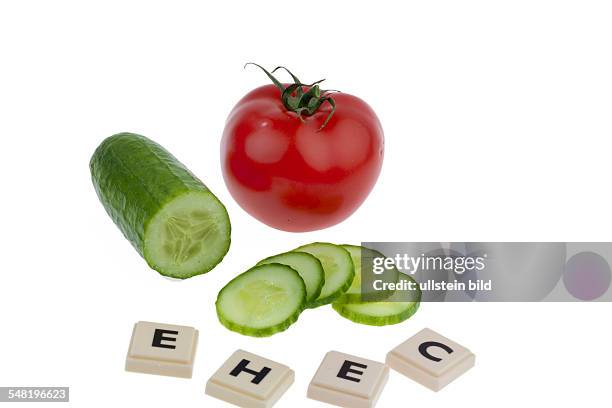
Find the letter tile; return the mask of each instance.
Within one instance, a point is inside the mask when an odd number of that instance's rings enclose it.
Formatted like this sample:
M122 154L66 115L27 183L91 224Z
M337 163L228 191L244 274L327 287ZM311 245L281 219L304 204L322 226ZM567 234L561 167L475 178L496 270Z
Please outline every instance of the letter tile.
M381 363L331 350L326 355L311 382L308 389L307 396L312 399L343 407L360 408L370 408L374 407L387 381L389 370L387 366Z
M187 378L191 378L197 345L198 337L198 331L192 327L140 321L134 325L132 336L126 359L125 367L127 371Z
M237 350L215 373L208 381L205 390L206 394L241 407L250 408L270 408L277 402L294 381L294 372L286 366L242 350Z
M426 328L401 344L387 354L386 362L389 367L433 390L438 391L460 376L475 365L475 355L466 348L432 330Z

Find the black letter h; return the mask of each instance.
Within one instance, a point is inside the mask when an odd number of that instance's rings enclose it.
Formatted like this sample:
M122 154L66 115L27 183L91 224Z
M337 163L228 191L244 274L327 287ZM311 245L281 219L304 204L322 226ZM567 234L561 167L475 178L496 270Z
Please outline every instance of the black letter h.
M251 381L251 383L258 385L267 375L271 370L269 367L265 367L259 372L246 368L250 361L243 358L238 365L229 373L236 378L241 372L245 372L254 375L254 377Z

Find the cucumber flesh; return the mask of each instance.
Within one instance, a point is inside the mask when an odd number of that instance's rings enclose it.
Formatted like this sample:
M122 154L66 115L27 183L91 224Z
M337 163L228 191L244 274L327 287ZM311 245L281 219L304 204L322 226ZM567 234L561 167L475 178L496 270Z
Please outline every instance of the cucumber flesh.
M218 200L211 200L209 193L199 192L192 192L181 195L172 200L159 210L149 223L145 230L144 249L145 258L150 266L168 276L179 278L191 277L201 271L210 271L227 252L229 237L227 233L229 226L225 210Z
M296 252L305 252L317 257L323 266L324 274L324 284L318 297L313 301L309 303L308 307L312 308L331 303L335 300L350 287L355 275L354 267L349 253L345 249L340 246L328 243L314 243L302 246L294 250Z
M289 266L297 271L304 281L307 293L306 298L307 304L315 300L319 295L324 284L324 271L321 263L317 258L310 254L305 252L288 252L269 257L260 261L257 265L277 263Z
M98 197L109 215L132 245L151 267L163 275L182 279L207 272L220 262L229 249L231 227L225 207L204 184L162 146L143 136L130 133L120 133L105 139L95 151L90 162L92 181Z
M375 250L361 246L349 245L341 245L344 249L348 251L354 264L355 276L351 285L346 292L341 295L335 302L342 303L360 303L362 300L362 273L372 274L373 260L377 258L386 258L383 254ZM387 282L396 282L399 276L399 272L395 267L391 270L386 270L382 275L377 275L376 279L383 279ZM383 300L394 293L391 291L375 291L371 290L368 295L368 300L373 301ZM363 266L362 261L366 261L365 265L367 269Z
M344 317L354 322L367 325L380 326L395 324L405 321L413 315L418 309L420 303L418 301L414 302L388 302L383 301L379 302L374 302L352 303L348 304L340 303L333 303L332 306L334 310Z
M368 298L374 301L362 301L361 273L364 272L362 262L370 263L373 258L386 257L379 252L368 248L350 245L342 245L350 253L353 261L356 265L356 276L350 288L332 304L332 308L342 316L356 323L377 326L396 324L404 321L411 317L419 308L421 297L421 291L406 293L386 291L369 292ZM397 269L393 268L378 276L388 282L397 282L401 280L407 280L414 281L411 277L400 273Z
M306 304L306 288L303 280L296 270L286 265L273 263L255 266L232 280L219 292L216 303L217 314L220 322L230 330L246 335L257 337L270 336L286 329L296 321Z
M361 299L361 249L362 247L350 245L342 245L343 248L348 251L351 257L354 267L355 275L351 285L347 291L341 296L342 300L346 302L350 300L359 302Z

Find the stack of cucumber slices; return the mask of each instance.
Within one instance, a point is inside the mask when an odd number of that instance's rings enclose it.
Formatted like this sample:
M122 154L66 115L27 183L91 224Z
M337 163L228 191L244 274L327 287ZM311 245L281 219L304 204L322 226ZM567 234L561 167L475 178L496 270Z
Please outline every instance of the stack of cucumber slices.
M421 293L417 292L407 301L401 301L393 298L394 293L381 291L375 294L375 300L370 295L367 302L362 296L361 287L362 260L385 256L374 250L359 246L324 243L312 243L299 247L292 251L265 258L252 268L233 279L219 292L216 304L216 309L220 322L230 330L246 335L258 337L270 336L286 329L297 320L300 314L306 309L331 304L334 310L344 317L357 323L379 326L399 323L411 317L419 307ZM394 270L399 280L399 271ZM401 278L411 280L407 275Z

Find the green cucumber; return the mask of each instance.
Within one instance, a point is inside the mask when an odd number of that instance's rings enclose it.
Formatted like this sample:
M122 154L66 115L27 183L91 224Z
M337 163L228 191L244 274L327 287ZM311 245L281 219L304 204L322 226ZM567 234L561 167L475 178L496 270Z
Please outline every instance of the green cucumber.
M335 300L350 287L355 275L354 267L350 255L345 249L340 246L328 243L313 243L299 247L293 251L297 252L305 252L317 257L323 266L324 274L324 284L318 297L313 301L309 303L308 307L312 308L331 303Z
M98 196L108 214L137 251L153 269L166 276L183 279L207 272L219 263L228 251L230 243L230 221L225 207L201 181L164 148L146 137L130 133L120 133L105 139L95 151L90 162L92 181Z
M269 257L260 261L257 265L276 263L287 265L296 270L304 281L307 293L306 302L309 303L315 300L319 295L324 284L324 271L321 263L317 258L310 254L305 252L288 252Z
M373 274L373 260L377 258L386 258L383 254L375 250L361 246L349 245L341 245L344 249L348 251L354 264L355 276L351 285L334 303L360 303L362 300L362 276L364 273ZM381 275L376 275L376 279L382 279L388 282L396 282L399 276L399 271L395 268L384 271ZM383 300L394 293L391 291L377 291L371 290L368 294L368 301ZM365 260L365 265L361 262Z
M419 305L419 301L411 302L395 302L381 301L379 302L374 302L352 303L348 304L340 303L333 303L332 306L334 310L344 317L356 323L377 326L396 324L404 321L413 315L418 309Z
M342 245L350 253L356 269L356 276L350 288L332 304L332 308L342 316L356 323L378 326L396 324L404 321L412 316L419 308L421 297L421 291L406 293L388 291L369 291L367 295L368 301L363 300L361 277L364 268L366 273L373 268L373 258L386 258L380 252L364 247L349 245ZM380 279L386 282L397 282L401 279L415 282L410 276L401 274L395 267L376 276L376 279ZM365 261L367 264L366 268L362 265Z
M219 292L216 302L216 309L219 321L230 330L246 335L257 337L270 336L286 329L297 320L306 303L306 287L303 280L296 270L286 265L274 263L255 266L232 280Z

